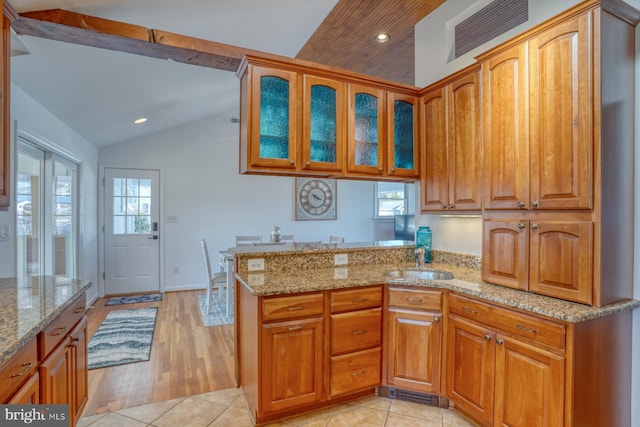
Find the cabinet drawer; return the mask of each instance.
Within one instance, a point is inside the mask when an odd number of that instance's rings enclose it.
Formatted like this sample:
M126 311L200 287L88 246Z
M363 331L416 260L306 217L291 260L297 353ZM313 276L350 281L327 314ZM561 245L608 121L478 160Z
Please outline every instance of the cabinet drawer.
M492 328L545 345L560 349L565 347L566 326L560 323L507 309L477 302L459 295L451 294L449 301L450 312L472 319Z
M37 345L35 337L5 364L0 369L0 402L4 403L18 390L19 386L27 380L36 370L38 365L37 352Z
M342 354L372 347L380 346L381 342L381 307L371 309L339 314L335 314L331 315L331 355Z
M43 360L61 341L71 330L86 313L86 298L84 294L44 329L39 333L39 354L40 360Z
M389 299L388 303L389 307L393 307L406 308L415 310L442 311L442 291L419 289L395 288L389 288Z
M262 304L262 321L268 321L299 318L304 317L323 314L324 310L324 298L322 292L291 296L287 296L268 298L263 299Z
M342 394L375 387L380 384L380 370L381 352L380 348L375 348L355 353L352 353L340 356L335 356L331 358L331 397Z
M378 286L373 288L369 287L368 288L333 291L331 293L331 313L334 313L364 309L376 307L380 307L382 303L382 286Z

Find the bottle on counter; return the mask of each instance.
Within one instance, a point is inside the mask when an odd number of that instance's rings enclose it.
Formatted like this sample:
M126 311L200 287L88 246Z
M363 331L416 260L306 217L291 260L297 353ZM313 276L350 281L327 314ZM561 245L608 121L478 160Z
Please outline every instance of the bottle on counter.
M431 247L432 245L432 234L431 230L429 226L420 226L416 233L416 247L424 247L424 263L431 263L432 259Z
M270 236L270 240L272 243L276 243L280 242L281 238L281 234L279 226L273 226L271 232Z

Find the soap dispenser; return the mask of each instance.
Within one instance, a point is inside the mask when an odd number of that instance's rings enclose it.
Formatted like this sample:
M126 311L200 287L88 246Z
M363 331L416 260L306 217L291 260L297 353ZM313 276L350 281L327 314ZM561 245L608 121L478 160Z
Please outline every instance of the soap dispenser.
M431 263L432 257L431 249L432 241L432 234L431 230L429 226L420 226L416 233L416 247L424 247L424 263Z

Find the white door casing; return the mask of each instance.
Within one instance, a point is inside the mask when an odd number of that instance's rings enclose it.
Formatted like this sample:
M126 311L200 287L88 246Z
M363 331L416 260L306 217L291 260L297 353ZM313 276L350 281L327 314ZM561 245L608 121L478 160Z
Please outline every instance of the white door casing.
M160 281L159 208L160 204L159 195L160 172L156 170L116 168L105 168L104 215L105 222L104 231L105 244L104 259L104 271L105 295L110 295L155 292L160 291Z

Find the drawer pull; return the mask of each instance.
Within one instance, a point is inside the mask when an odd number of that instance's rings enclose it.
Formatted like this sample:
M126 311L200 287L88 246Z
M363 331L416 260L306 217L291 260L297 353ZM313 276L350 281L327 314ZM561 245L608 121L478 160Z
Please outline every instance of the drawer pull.
M72 339L72 340L68 345L68 347L73 347L77 346L78 343L80 339L79 337L76 337Z
M68 328L68 326L62 326L64 327L59 327L53 330L51 334L53 336L58 336L63 334Z
M303 329L304 328L300 325L294 325L296 326L292 326L286 329L289 331L294 331Z
M357 370L359 371L355 371L350 374L353 376L357 376L365 374L365 370Z
M475 315L478 313L477 311L466 307L464 307L462 308L464 312L469 313Z
M529 333L536 334L537 332L537 330L535 329L531 329L526 327L519 324L516 324L516 327L521 330Z
M440 322L440 317L434 317L434 323L436 323Z
M356 335L365 334L366 332L366 330L356 330L351 332L353 333L351 334Z
M420 298L410 297L408 297L406 298L407 302L412 303L422 303L423 300Z
M296 306L294 307L288 307L288 310L291 311L297 311L304 310L304 306Z
M34 363L30 362L22 365L24 368L20 373L14 374L11 375L11 378L19 377L24 375L30 370Z
M501 339L497 339L496 342L498 345L503 345L504 343L505 342Z
M485 336L485 340L488 341L489 341L493 338L492 337L490 334L486 334Z
M367 301L367 298L353 298L352 301L354 303L362 303Z
M90 307L79 307L78 309L74 310L74 313L79 314L79 313L83 313L85 314L89 312L89 310L93 309L93 306L88 306Z

